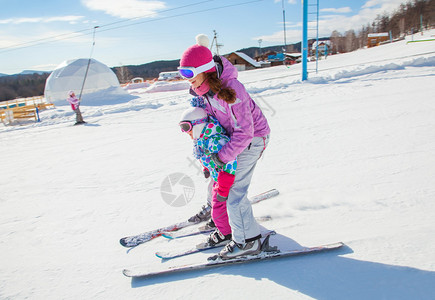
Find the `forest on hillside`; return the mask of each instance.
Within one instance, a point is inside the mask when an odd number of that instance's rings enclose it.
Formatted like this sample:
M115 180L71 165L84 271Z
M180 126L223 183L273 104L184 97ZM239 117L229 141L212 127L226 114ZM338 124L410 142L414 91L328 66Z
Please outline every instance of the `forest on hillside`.
M417 33L435 26L435 0L412 0L400 5L398 9L391 13L386 12L382 15L378 15L371 23L364 25L359 29L352 29L342 33L338 32L337 30L333 31L330 37L333 53L343 53L352 51L366 46L368 33L391 32L392 38L397 38L406 35ZM27 97L43 95L46 80L49 74L36 74L0 76L0 101L4 101L21 97ZM145 79L149 79L156 78L160 72L177 70L179 60L172 60L170 61L158 61L136 66L122 66L112 68L121 83L125 83L136 77L141 77ZM254 47L238 50L252 57L269 50L280 52L283 47L283 45L264 48ZM293 52L300 52L300 42L292 45L287 45L286 51Z
M13 75L5 76L0 77L0 101L11 100L16 98L25 97L29 97L43 95L45 86L46 79L48 78L49 74L47 73L41 74L36 73L32 74Z
M417 33L423 30L435 27L435 0L413 0L399 6L397 10L391 13L385 13L376 17L370 24L363 25L359 31L352 29L342 33L335 30L331 33L330 40L333 48L332 53L343 53L353 51L366 46L369 33L380 33L384 32L391 33L391 38L396 39L408 35Z

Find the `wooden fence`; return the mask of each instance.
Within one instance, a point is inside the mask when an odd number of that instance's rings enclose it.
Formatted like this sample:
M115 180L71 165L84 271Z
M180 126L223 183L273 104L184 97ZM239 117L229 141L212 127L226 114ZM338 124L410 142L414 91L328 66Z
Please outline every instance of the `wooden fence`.
M39 111L50 108L54 108L54 105L50 103L46 103L42 96L38 96L34 97L22 98L0 102L0 118L3 123L8 123L10 124L15 122L15 120L31 119L35 121L40 121L39 116Z

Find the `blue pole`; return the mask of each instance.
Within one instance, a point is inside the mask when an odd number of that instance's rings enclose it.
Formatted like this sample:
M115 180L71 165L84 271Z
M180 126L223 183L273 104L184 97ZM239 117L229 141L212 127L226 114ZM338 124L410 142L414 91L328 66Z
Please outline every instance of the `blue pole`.
M308 49L308 0L302 0L303 10L303 29L302 36L303 34L302 41L302 81L303 81L307 80L308 74L307 69Z
M37 118L37 122L40 122L39 111L38 107L35 107L36 111Z
M317 0L317 6L316 10L317 14L316 27L316 75L318 72L318 61L319 57L318 52L319 41L318 32L319 25L318 21L319 17L319 0Z

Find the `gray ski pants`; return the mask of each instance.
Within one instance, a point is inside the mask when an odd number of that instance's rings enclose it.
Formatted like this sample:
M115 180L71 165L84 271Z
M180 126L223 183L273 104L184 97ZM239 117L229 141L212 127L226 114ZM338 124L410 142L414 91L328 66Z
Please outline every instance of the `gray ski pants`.
M269 135L265 137L254 137L250 145L237 156L237 166L234 183L229 192L227 203L227 209L229 218L229 222L232 229L232 239L238 243L244 243L248 239L254 238L260 234L259 226L254 217L251 204L248 199L247 195L256 164L266 147L269 141Z
M80 111L79 107L73 111L76 113L76 123L78 123L83 122L83 118Z

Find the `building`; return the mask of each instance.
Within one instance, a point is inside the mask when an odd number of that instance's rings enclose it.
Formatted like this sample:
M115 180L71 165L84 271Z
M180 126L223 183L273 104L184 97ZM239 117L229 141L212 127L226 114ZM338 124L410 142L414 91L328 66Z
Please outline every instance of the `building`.
M283 65L284 63L285 56L284 53L277 53L274 55L270 55L268 56L268 60L271 64L271 66L274 66Z
M256 61L244 53L240 52L233 52L225 56L239 71L249 70L252 69L261 68L262 64L261 63Z
M316 55L316 47L317 49L318 55L322 55L327 56L331 51L331 41L329 40L324 40L322 41L314 41L311 47L311 55Z
M258 62L263 61L267 61L269 56L271 55L275 55L278 53L274 51L268 51L266 52L261 54L255 57L255 60Z
M286 66L292 65L301 61L302 54L300 53L284 53L285 57L285 61L284 62Z
M376 46L379 46L381 43L386 41L389 40L389 33L385 32L383 33L372 33L368 34L367 45L368 48Z
M160 72L159 74L158 81L167 81L178 80L182 79L178 71L171 71L167 72Z

